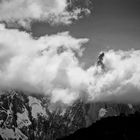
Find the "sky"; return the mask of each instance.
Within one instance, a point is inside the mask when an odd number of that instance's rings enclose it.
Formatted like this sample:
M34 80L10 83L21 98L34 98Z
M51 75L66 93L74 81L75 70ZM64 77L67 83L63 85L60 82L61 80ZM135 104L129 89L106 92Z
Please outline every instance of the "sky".
M5 89L9 88L22 90L28 93L43 94L50 97L51 103L61 102L70 105L78 99L82 99L84 101L110 101L134 103L140 102L140 43L139 39L140 35L140 17L140 0L95 0L90 3L89 0L69 0L69 2L66 0L1 0L0 3L0 80L0 87ZM101 51L105 52L98 57Z
M69 31L72 36L77 37L85 37L90 39L88 43L84 46L86 46L82 59L81 57L81 62L85 62L87 67L91 66L90 65L95 63L98 55L100 51L105 50L112 49L117 50L121 49L122 50L128 50L132 48L136 49L140 49L140 1L138 0L93 0L93 10L91 14L77 21L70 25L65 25L53 26L46 23L34 23L32 26L33 35L36 36L41 36L47 34L54 34L58 32Z

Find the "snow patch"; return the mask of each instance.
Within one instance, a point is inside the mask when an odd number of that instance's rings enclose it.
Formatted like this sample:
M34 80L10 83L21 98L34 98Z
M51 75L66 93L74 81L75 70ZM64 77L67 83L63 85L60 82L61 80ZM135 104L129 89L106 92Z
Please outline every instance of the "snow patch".
M106 115L107 111L106 109L102 108L99 110L99 117L104 117Z
M45 107L44 109L41 105L41 101L40 101L37 99L33 97L29 96L28 99L29 97L29 105L32 109L32 114L33 118L37 119L38 117L38 115L45 116L47 119L48 117L48 115L46 113Z
M25 109L23 113L17 113L17 124L19 128L21 128L25 126L26 127L30 125L31 125L31 123L28 117L28 112L26 108Z

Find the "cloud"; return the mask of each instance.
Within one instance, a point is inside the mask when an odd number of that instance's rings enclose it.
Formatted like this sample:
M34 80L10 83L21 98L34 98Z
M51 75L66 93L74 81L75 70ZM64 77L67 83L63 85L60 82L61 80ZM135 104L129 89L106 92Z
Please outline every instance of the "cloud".
M70 105L78 99L95 102L99 101L103 101L136 103L140 101L140 50L134 50L134 49L127 51L120 50L118 51L110 50L105 52L104 55L100 54L97 64L93 65L85 70L79 62L77 55L82 57L83 51L82 46L89 40L86 38L82 38L78 39L73 37L67 32L58 33L50 36L46 35L38 38L34 38L28 33L14 29L6 29L4 25L0 24L0 89L7 89L11 88L25 91L26 94L30 93L39 94L44 94L45 96L49 96L52 103L60 102L64 104Z
M60 33L53 35L48 36L48 35L35 39L29 34L25 32L14 29L6 29L2 24L0 27L0 87L3 89L12 88L26 91L30 93L40 94L44 94L52 97L51 99L53 103L59 101L69 104L78 98L78 95L82 85L86 84L86 75L84 71L80 65L77 58L76 59L75 53L81 55L82 51L81 46L89 40L85 38L79 39L74 38L67 32ZM79 77L76 76L79 75Z
M96 66L92 67L89 69L88 70L91 75L93 75L92 82L91 86L89 86L89 92L92 98L92 100L99 100L123 102L139 102L140 100L140 54L140 50L133 50L133 49L129 51L118 50L120 51L109 50L111 51L106 52L103 61L103 63L105 67L105 69L104 71L97 69L97 67Z
M93 65L85 70L79 62L77 55L82 56L84 49L81 47L89 40L86 38L74 38L67 32L58 33L53 35L47 35L37 38L33 38L29 33L15 29L6 29L4 25L0 23L0 89L17 89L25 91L25 93L44 94L45 96L49 96L52 103L60 102L64 104L70 105L78 99L82 99L84 101L94 102L101 101L129 103L135 103L140 102L140 50L134 50L134 49L127 51L120 50L116 51L112 50L106 51L104 56L102 52L99 56L97 64ZM30 24L35 21L41 21L53 24L71 24L74 18L76 20L81 17L82 13L89 14L90 10L86 8L80 8L77 6L73 8L68 7L72 4L67 2L67 0L0 0L0 22L4 22L12 24L17 24L26 28L30 28ZM77 3L77 0L72 2Z
M2 0L0 3L0 21L3 21L7 23L15 23L15 22L23 27L29 28L32 21L41 21L48 22L52 24L56 24L60 23L69 24L71 23L73 19L77 20L80 16L82 12L87 13L87 14L90 13L90 10L86 8L74 8L72 11L68 10L68 6L71 5L66 1L68 0Z

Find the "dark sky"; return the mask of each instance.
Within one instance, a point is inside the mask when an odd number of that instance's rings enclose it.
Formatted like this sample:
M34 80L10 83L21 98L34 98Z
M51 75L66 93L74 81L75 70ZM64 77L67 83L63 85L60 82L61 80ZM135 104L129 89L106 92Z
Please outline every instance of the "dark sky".
M86 44L87 49L85 50L84 55L81 60L87 63L87 66L94 63L96 60L98 53L102 50L112 49L119 50L119 49L128 50L132 48L136 49L140 49L140 0L93 0L94 5L93 9L94 9L91 15L73 23L72 25L68 26L51 26L45 23L35 23L32 28L33 30L33 35L38 36L46 34L54 34L58 32L66 31L70 31L70 34L75 37L85 37L90 39L89 43Z

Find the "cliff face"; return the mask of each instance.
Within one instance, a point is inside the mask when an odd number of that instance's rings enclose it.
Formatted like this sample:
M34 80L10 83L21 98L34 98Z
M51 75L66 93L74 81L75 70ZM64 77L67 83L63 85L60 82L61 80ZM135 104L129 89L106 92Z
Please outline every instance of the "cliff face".
M85 104L80 101L76 101L71 107L66 107L68 108L60 107L54 109L56 110L53 110L53 108L50 104L48 98L43 96L32 96L26 95L19 91L11 90L9 91L4 91L2 92L6 92L0 96L0 135L2 139L18 139L41 140L39 139L46 140L50 140L60 138L64 136L69 135L82 128L90 126L92 123L103 118L111 116L117 116L123 113L125 115L132 114L136 111L140 111L140 107L135 105L127 104L123 104L101 103L93 103Z
M45 97L29 96L25 95L22 93L10 90L7 94L5 94L0 96L0 134L3 139L13 138L14 139L20 139L18 138L25 139L37 139L35 140L43 139L41 140L50 139L55 139L74 132L79 129L85 126L86 126L83 104L79 102L76 103L71 107L60 109L60 107L55 109L55 111L50 108L53 108L49 106L49 102L47 98Z

